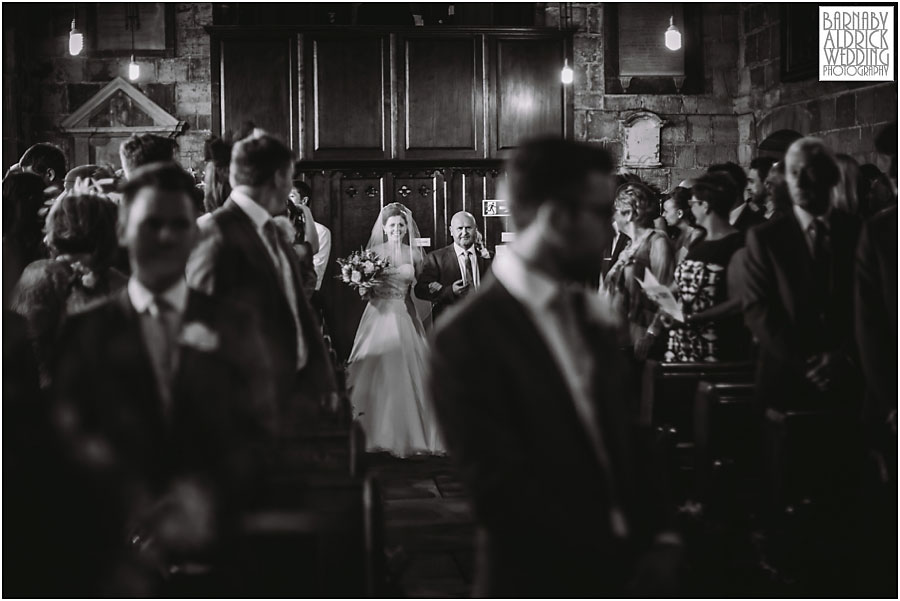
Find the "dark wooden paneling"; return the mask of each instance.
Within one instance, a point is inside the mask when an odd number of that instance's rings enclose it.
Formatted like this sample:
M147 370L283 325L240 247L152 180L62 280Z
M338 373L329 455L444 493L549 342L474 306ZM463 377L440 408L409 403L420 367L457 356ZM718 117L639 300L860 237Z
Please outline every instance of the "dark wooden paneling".
M483 123L481 36L471 35L463 37L408 37L400 39L402 63L399 100L401 120L400 129L404 142L401 157L417 158L444 157L475 158L483 154L482 128Z
M335 191L339 196L339 205L332 228L333 237L332 262L366 246L373 226L378 218L382 204L382 191L385 186L384 177L339 177ZM332 284L332 304L334 317L329 324L339 356L345 359L349 356L357 329L365 304L360 298L357 292L346 285L335 280ZM333 268L336 275L338 270Z
M425 248L426 253L441 246L445 238L439 228L438 221L443 221L443 186L438 177L421 176L421 177L393 177L393 201L401 203L409 208L420 232L420 237L430 238L430 246Z
M309 34L305 53L307 60L307 146L310 158L390 158L389 140L387 135L390 113L390 98L387 35L347 35Z
M221 38L219 49L222 58L219 74L220 98L214 99L220 101L218 113L224 124L223 130L237 132L245 121L253 121L255 125L280 137L286 142L295 145L297 121L296 104L293 100L296 78L293 74L296 63L296 44L294 35L276 37L258 38Z
M507 156L505 151L516 147L521 139L539 134L550 133L564 135L563 93L560 74L564 56L564 45L557 39L538 39L495 39L494 83L495 97L492 101L495 107L495 115L493 121L496 156Z

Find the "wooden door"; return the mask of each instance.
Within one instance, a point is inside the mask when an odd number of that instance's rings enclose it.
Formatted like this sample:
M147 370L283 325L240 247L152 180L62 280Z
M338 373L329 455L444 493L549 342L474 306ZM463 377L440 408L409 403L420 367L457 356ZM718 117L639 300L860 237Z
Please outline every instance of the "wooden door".
M399 118L397 124L398 158L478 158L484 156L484 134L482 36L478 34L437 36L432 35L401 35L398 39L398 91L397 99Z
M214 66L212 79L214 130L218 135L230 131L236 134L248 120L279 137L293 148L297 148L299 141L299 112L297 90L297 36L292 33L270 34L266 35L244 33L212 38L213 51L211 61Z
M391 113L389 36L383 34L311 33L305 35L304 50L306 79L304 87L306 113L305 128L305 158L314 159L391 159L391 137L390 133Z
M525 138L543 134L566 135L566 117L564 97L565 90L560 80L560 72L565 58L565 44L558 38L492 36L490 41L491 55L491 72L490 117L490 140L492 156L504 158Z

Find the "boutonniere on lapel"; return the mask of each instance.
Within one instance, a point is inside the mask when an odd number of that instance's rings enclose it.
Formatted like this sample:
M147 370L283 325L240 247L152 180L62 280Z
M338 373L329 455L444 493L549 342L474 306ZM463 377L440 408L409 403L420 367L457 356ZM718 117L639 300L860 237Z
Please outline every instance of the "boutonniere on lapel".
M186 323L182 328L179 343L186 346L202 352L213 352L219 348L219 335L202 322L195 321Z
M475 247L476 253L483 259L488 260L492 259L490 253L486 247L480 244L476 243Z

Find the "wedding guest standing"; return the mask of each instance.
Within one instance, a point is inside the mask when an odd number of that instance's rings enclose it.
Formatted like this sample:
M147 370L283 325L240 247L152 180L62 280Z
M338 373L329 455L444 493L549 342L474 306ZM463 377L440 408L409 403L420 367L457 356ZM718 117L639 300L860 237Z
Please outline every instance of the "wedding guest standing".
M736 251L743 246L743 235L727 222L734 192L730 179L723 175L714 173L702 176L694 183L690 205L693 216L706 233L705 238L694 245L676 269L674 279L675 293L681 302L686 323L674 327L669 331L667 349L664 357L667 362L710 362L735 360L746 357L750 339L742 322L739 298L728 296L727 275L730 261Z
M41 177L33 173L9 173L3 181L2 189L3 215L3 238L5 249L11 256L5 267L12 271L4 280L4 284L14 284L27 265L34 261L47 256L46 246L43 241L43 219L40 212L44 204L44 196L45 182Z
M627 320L630 340L637 358L643 360L651 351L661 353L661 348L653 348L657 339L648 329L655 315L655 306L646 296L638 282L643 280L648 270L663 286L671 282L675 264L674 255L667 234L653 227L653 223L658 213L657 206L652 190L639 182L622 184L616 191L616 206L626 219L626 232L631 238L631 244L621 254L606 276L605 287L616 300Z
M124 542L131 542L131 552L141 556L187 549L210 552L209 546L226 539L237 511L260 489L275 425L275 403L266 351L252 314L226 302L188 289L183 270L197 236L192 198L193 178L175 164L162 164L136 169L124 189L121 211L121 238L129 253L132 275L125 289L100 304L69 319L62 334L51 394L66 445L75 470L83 474L84 489L74 496L77 509L103 528L86 542L100 554L82 560L101 572L128 555ZM121 597L121 589L105 592Z
M283 213L291 189L294 160L292 151L271 134L261 133L250 136L234 144L230 169L231 196L222 207L198 220L201 238L187 265L187 279L191 288L219 298L239 303L255 313L260 322L265 342L271 356L280 408L280 423L286 436L297 431L322 404L333 402L336 391L336 381L320 328L304 292L302 274L291 243L274 222L273 216Z
M477 227L474 216L470 213L462 211L455 214L451 219L450 232L454 242L449 246L433 251L427 255L414 289L417 297L432 302L432 315L435 323L448 308L479 288L488 271L491 259L485 248L476 244L477 236Z
M491 278L484 281L482 289L437 327L429 371L429 387L450 452L473 499L478 528L475 597L578 597L621 596L635 564L636 551L647 548L660 525L645 509L661 496L639 486L646 483L634 461L629 439L622 361L615 345L614 316L598 295L588 295L583 286L611 241L613 161L603 149L555 138L542 138L523 143L508 164L511 210L518 234L508 253L494 260ZM651 569L640 578L648 589L629 591L634 594L671 592ZM657 548L657 557L671 560L676 547ZM485 357L506 357L486 368Z
M740 289L746 324L757 339L760 349L755 392L763 407L784 408L802 406L816 407L829 406L846 407L857 394L852 376L854 351L852 302L853 286L853 259L859 233L859 220L853 216L830 209L831 188L839 182L838 166L830 150L817 138L808 137L797 140L789 147L785 159L786 182L793 204L790 212L748 232Z
M729 222L743 233L749 228L764 222L762 212L757 210L755 205L750 200L745 198L745 192L748 182L747 175L740 166L732 162L711 165L707 171L711 173L716 172L722 172L731 178L734 185L735 195L733 199L733 205L729 217Z
M58 147L49 143L37 143L30 147L22 156L14 169L24 172L39 175L44 182L46 198L53 198L63 191L63 183L67 170L67 163L64 152Z
M24 271L13 293L12 309L26 318L41 368L43 385L49 384L48 361L57 343L61 327L67 317L83 309L93 302L119 290L125 286L127 277L112 267L117 247L117 205L102 195L66 192L55 201L47 217L46 238L51 257L31 263Z
M663 202L663 216L669 229L674 232L673 239L673 249L675 253L675 265L680 264L684 259L693 245L704 236L704 230L698 226L691 208L691 187L678 186L674 189L669 197Z
M151 134L134 134L120 144L119 153L123 171L126 179L130 178L133 171L141 166L157 162L173 162L176 148L176 144L174 140Z

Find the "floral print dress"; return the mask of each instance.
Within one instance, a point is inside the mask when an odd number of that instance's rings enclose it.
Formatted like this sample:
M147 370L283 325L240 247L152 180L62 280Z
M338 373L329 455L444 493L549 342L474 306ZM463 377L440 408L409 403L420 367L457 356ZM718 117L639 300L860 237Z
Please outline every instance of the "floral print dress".
M743 236L739 232L717 240L698 242L690 251L685 259L676 268L674 278L685 315L699 313L728 300L726 273L729 261L735 252L743 246ZM696 325L683 325L670 330L667 347L664 357L666 362L711 362L740 359L746 352L748 336L740 320L741 316L737 315Z

